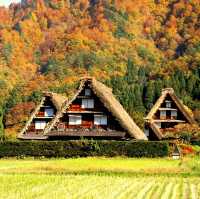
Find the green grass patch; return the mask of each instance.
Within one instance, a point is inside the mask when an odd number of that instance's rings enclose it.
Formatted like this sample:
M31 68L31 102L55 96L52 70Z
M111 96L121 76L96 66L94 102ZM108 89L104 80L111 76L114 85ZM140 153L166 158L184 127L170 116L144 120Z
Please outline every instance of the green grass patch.
M157 175L159 176L164 175L173 176L171 175L194 176L200 176L200 158L197 157L191 158L190 157L179 160L173 160L170 158L152 158L154 159L146 158L141 159L137 158L125 158L119 157L115 158L97 157L89 157L87 158L80 158L58 159L53 158L51 159L38 159L30 158L20 159L12 158L4 159L0 159L0 173L8 173L17 174L21 173L26 174L86 174L94 174L101 175L99 174L110 175L148 175Z
M0 198L30 199L37 198L44 199L48 198L59 199L65 198L70 199L120 199L143 198L147 199L173 198L179 199L184 198L198 198L200 191L200 157L190 157L179 160L173 160L170 158L135 158L117 157L113 158L99 157L87 157L89 158L51 159L36 159L32 158L18 159L14 158L0 159Z

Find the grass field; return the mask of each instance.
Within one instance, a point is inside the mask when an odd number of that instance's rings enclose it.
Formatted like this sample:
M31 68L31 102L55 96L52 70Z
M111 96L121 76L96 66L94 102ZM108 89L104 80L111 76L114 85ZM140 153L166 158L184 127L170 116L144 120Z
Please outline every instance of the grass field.
M0 199L8 198L13 199L31 199L35 198L52 199L87 199L132 199L139 198L166 199L170 198L179 199L185 198L190 199L196 199L200 194L200 158L185 158L182 160L160 159L148 159L118 158L89 158L67 159L24 159L20 160L14 159L0 159Z

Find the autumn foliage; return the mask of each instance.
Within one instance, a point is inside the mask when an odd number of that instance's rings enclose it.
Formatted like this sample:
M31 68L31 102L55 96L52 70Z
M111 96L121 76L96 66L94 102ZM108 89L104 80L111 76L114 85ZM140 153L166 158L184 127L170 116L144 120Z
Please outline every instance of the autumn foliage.
M136 110L129 113L136 118L135 112L141 111L143 115L155 100L161 86L169 86L170 82L175 82L179 81L183 88L178 88L177 84L172 84L177 86L176 91L181 90L180 95L185 96L185 103L198 112L198 105L200 86L200 31L199 26L200 4L199 0L186 1L158 0L154 1L146 0L137 1L123 0L38 0L24 0L19 4L11 4L9 8L0 7L0 104L5 108L4 126L9 127L23 121L27 113L31 110L32 104L39 99L35 93L39 93L43 90L52 90L66 95L73 86L75 80L86 74L92 75L112 86L114 81L120 86L121 76L126 87L115 88L114 91L127 110L132 110L130 101L134 101L132 96L126 96L123 91L132 89L139 99L143 99L139 105L135 98L134 106ZM131 75L127 78L127 66L130 60L135 64L138 72L135 76ZM153 92L152 98L147 96Z

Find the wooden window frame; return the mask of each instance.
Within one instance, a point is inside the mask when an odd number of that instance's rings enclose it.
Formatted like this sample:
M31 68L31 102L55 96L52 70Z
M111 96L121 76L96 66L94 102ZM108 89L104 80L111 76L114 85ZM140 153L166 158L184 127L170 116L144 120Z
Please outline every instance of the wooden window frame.
M94 115L94 125L104 125L104 126L108 125L108 119L107 115ZM99 120L98 122L96 121Z
M54 113L54 109L52 108L45 108L44 111L44 116L47 117L53 117ZM51 115L47 114L47 110L51 110L52 112L52 114Z
M47 122L45 121L35 121L35 129L37 130L41 130L45 129L45 128L47 124Z
M69 119L69 125L81 125L82 123L82 115L68 115ZM77 120L75 119L78 118Z
M85 96L91 96L91 89L90 88L86 88L85 91Z
M93 109L94 107L94 99L82 99L81 108L89 109ZM90 104L90 102L91 102L91 103Z

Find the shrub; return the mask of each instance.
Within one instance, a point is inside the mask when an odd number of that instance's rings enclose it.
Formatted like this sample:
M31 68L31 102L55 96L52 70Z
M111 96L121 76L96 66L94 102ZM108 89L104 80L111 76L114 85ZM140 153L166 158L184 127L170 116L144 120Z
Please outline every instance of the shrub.
M194 149L191 145L183 144L179 144L179 146L181 150L182 155L188 155L195 154L195 150Z
M0 143L0 157L15 157L33 156L37 157L41 156L48 157L74 157L97 156L105 156L109 157L116 156L139 157L161 157L168 156L169 152L169 147L167 142L161 142L139 141L107 141L85 140L73 140L69 141L5 141Z
M200 140L198 139L196 140L191 140L191 144L193 145L197 145L200 146Z
M200 155L200 146L198 145L192 145L193 151L194 149L195 154Z

